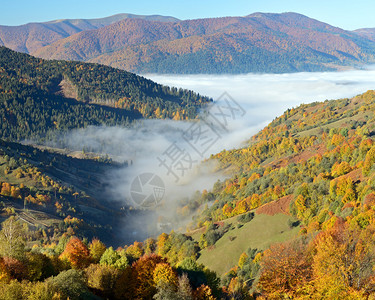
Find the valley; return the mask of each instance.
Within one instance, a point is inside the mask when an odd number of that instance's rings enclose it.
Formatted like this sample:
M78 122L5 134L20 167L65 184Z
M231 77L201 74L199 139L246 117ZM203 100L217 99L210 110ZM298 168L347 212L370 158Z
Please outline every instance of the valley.
M328 23L320 7L307 16L304 10L275 9L280 3L273 2L274 12L253 12L245 14L216 13L221 7L216 2L211 14L201 14L199 8L207 3L189 4L196 11L175 16L166 12L185 5L173 3L168 9L160 3L149 3L139 11L146 12L160 6L153 14L111 13L114 0L109 1L100 13L108 17L95 17L89 10L101 6L96 1L87 6L79 1L66 17L24 24L0 25L0 300L132 299L136 300L361 299L375 299L375 52L374 27L355 27L354 11L364 6L356 6L342 28L333 25L346 9L341 4ZM62 12L68 4L63 2L59 8Z
M323 73L313 81L303 73L284 75L282 86L277 75L267 77L266 82L264 75L227 78L215 77L164 77L155 75L159 82L196 90L203 94L210 94L225 86L220 80L225 80L230 92L248 113L228 123L228 133L215 143L207 154L208 162L215 161L214 173L204 173L203 177L187 177L183 185L175 183L173 177L167 175L156 159L172 142L179 143L191 123L179 121L177 133L172 120L146 120L137 127L98 127L78 128L69 133L54 136L54 146L28 146L4 141L2 148L2 193L3 218L14 216L29 227L31 235L28 243L40 251L72 235L90 239L97 238L109 245L124 247L127 259L131 261L132 249L137 248L138 253L150 251L167 257L169 264L187 272L191 281L206 282L213 292L217 285L189 272L188 260L194 257L194 268L206 276L213 271L224 286L236 293L242 293L255 287L261 279L261 266L258 262L271 245L303 238L309 240L317 230L328 230L330 223L344 216L354 224L367 217L369 206L356 205L353 197L371 193L371 186L365 183L372 178L363 169L372 140L374 95L372 91L350 98L345 97L349 93L356 94L355 89L365 89L374 85L368 79L373 70L342 73ZM145 170L150 170L162 178L166 193L160 205L150 210L135 206L129 191L131 180ZM333 83L335 87L333 96L344 98L327 101L319 89L311 88L306 95L306 85L319 86L323 89L331 89ZM246 90L237 90L240 78L257 86L258 95L248 96L255 89L249 84ZM349 184L355 192L350 196L338 191L338 184ZM292 106L262 130L257 131L279 111ZM244 283L241 290L232 286L236 280ZM170 239L171 245L164 249L161 241ZM301 98L311 100L311 104L298 104ZM35 243L39 236L45 236L39 247ZM344 142L345 137L357 146L352 147ZM216 257L227 257L225 265ZM282 92L276 89L277 85L284 88ZM114 288L106 292L113 296ZM212 177L209 181L201 179L208 176ZM335 200L350 197L354 200ZM56 148L59 143L67 148ZM264 90L258 83L263 80ZM148 145L147 152L141 149ZM274 95L266 94L269 89Z

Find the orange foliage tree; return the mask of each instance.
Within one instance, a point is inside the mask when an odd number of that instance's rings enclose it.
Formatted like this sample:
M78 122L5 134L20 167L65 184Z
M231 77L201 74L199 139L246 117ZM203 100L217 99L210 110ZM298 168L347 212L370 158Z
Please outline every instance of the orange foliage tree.
M141 257L138 261L134 262L132 267L133 271L133 279L135 287L135 295L134 295L136 299L151 299L156 292L157 291L156 286L154 279L154 271L157 265L161 263L167 263L166 259L162 258L162 257L155 254L145 255Z
M90 264L91 259L89 250L85 244L77 237L72 237L67 244L63 253L61 254L60 258L68 260L73 268L80 269L82 269L86 267Z
M291 298L295 298L298 292L298 288L302 286L311 279L312 274L311 261L311 253L303 242L299 241L293 241L291 242L273 245L269 249L265 251L264 255L260 263L261 265L261 273L258 284L258 287L264 295L271 299Z
M359 298L365 298L371 293L375 292L375 274L373 270L375 266L375 253L374 249L375 245L375 227L369 227L364 230L353 229L342 222L336 222L335 226L319 234L315 241L315 253L312 266L314 279L313 283L314 289L319 297L330 299Z
M144 253L143 247L143 243L135 241L133 244L128 247L127 247L125 252L127 256L128 257L133 261L134 261L140 258Z

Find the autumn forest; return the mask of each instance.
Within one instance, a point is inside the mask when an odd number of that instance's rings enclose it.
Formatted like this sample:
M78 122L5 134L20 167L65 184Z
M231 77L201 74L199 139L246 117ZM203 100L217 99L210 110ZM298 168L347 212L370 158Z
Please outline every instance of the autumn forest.
M210 18L184 21L171 17L122 14L100 19L60 20L16 26L0 26L0 300L125 299L188 300L245 299L375 299L375 90L365 90L355 96L299 104L270 119L256 116L257 103L235 102L245 116L245 107L250 110L244 118L256 124L246 127L246 140L225 148L226 142L238 133L228 127L217 129L213 124L218 118L208 110L219 103L212 95L204 95L189 88L172 87L146 78L150 74L221 74L240 74L258 72L251 80L267 81L271 73L333 71L353 69L375 61L375 40L371 29L356 31L344 30L295 13L270 14L255 13L244 17ZM134 181L130 192L127 186L144 155L149 159L156 149L181 162L172 166L184 173L182 162L196 165L182 183L169 187L167 177L171 173L172 164L163 178L146 191L144 181ZM163 148L170 140L173 147L186 136L186 128L199 128L191 133L192 140L203 124L221 138L200 160L192 160L189 152L178 148ZM210 84L200 77L184 77L187 86L194 78L202 90ZM113 140L130 147L111 146L118 152L130 152L115 155L106 151ZM107 138L86 144L89 131ZM347 94L357 83L339 79ZM322 84L325 73L319 72L307 79ZM138 202L134 195L153 200L151 207ZM126 130L127 135L107 134L107 129ZM163 136L171 128L183 138ZM202 145L212 142L212 137L203 130L206 139ZM275 77L284 85L290 84L283 76ZM147 125L160 131L146 131ZM256 134L251 134L249 128L257 128Z

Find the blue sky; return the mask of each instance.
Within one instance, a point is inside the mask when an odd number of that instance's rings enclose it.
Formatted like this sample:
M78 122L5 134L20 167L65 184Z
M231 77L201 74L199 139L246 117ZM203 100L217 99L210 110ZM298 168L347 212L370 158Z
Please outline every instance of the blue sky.
M297 12L341 28L351 30L366 27L375 27L375 20L374 16L375 6L375 0L256 0L184 0L110 0L65 0L61 1L47 0L0 0L2 2L0 13L0 25L18 25L30 22L39 22L57 19L74 18L95 18L109 16L117 13L152 14L168 15L183 19L189 19L209 17L234 16L241 16L257 12Z

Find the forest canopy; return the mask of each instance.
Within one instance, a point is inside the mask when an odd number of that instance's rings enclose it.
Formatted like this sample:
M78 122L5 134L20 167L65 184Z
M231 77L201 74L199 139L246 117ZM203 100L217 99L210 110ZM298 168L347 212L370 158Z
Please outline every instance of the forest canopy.
M141 118L168 118L178 120L196 118L199 109L212 100L189 90L179 89L161 85L135 74L101 65L77 62L57 61L49 61L18 53L4 47L0 47L0 117L2 121L0 127L0 137L19 140L44 136L54 130L64 131L74 128L81 128L90 125L128 125L131 121Z

